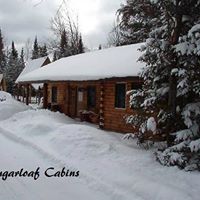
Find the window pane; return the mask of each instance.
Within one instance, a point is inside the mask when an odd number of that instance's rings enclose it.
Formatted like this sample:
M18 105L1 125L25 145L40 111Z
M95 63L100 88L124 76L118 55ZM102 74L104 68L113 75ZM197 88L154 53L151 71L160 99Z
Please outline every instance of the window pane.
M88 107L95 107L96 103L96 88L94 87L88 87L87 98L87 103Z
M52 87L52 103L57 103L57 87Z
M116 84L115 93L115 107L118 108L125 108L125 100L126 90L126 86L123 82L122 84Z

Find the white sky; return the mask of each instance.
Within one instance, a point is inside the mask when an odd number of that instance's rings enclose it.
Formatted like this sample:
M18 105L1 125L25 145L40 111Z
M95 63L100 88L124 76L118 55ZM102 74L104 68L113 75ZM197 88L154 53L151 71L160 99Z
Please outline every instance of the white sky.
M32 40L34 39L35 35L37 35L39 41L45 41L49 36L50 19L55 15L56 11L62 0L43 0L43 2L37 6L33 6L41 0L0 0L0 26L7 42L9 45L13 39L18 46L22 46L25 41L29 38ZM99 44L105 44L107 41L108 34L111 29L114 22L116 18L116 12L120 5L124 0L67 0L70 2L70 6L73 11L79 15L79 21L80 29L83 35L83 39L87 47L92 48L98 47Z

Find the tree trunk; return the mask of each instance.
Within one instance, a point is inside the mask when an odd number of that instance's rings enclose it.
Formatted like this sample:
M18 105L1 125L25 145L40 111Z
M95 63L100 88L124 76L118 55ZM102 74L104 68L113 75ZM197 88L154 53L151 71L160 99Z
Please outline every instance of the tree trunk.
M170 86L169 92L169 96L168 105L169 105L171 109L170 108L173 117L175 117L176 113L176 104L177 86L177 81L175 75L170 74L169 83L169 88ZM171 38L171 43L172 45L176 45L178 42L182 27L182 15L177 12L176 19L176 25L173 31ZM171 69L176 68L177 66L177 60L174 60L176 61L172 64ZM177 11L178 9L178 4L177 6ZM179 2L178 0L177 2ZM173 57L172 59L174 59Z
M174 123L176 120L176 105L177 87L177 82L176 75L170 73L172 72L170 70L169 85L169 92L168 105L170 110L171 118L169 126L169 133L171 128L172 129L174 127ZM171 40L170 41L172 45L176 45L178 42L182 27L182 16L178 11L178 3L177 5L177 11L176 20L176 24L175 28L174 28L171 36ZM174 59L174 63L171 64L171 70L178 67L177 64L177 60L176 55L172 55L172 62ZM170 147L171 142L170 139L170 135L168 135L167 138L167 142ZM178 0L177 2L179 2Z

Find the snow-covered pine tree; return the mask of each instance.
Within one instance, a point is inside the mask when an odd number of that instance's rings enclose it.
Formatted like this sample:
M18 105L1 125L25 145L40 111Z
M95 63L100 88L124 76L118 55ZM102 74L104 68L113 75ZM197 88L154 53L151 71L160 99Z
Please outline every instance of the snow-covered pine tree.
M15 47L15 45L13 41L12 40L11 51L9 53L8 62L7 66L6 64L5 72L7 84L7 91L12 94L14 93L15 80L16 80L19 74L18 73L19 61L18 57L18 53Z
M71 55L70 48L69 44L68 43L67 32L66 34L65 28L62 32L60 40L59 56L59 58L67 57Z
M24 55L24 50L22 47L19 59L19 66L17 72L18 70L17 74L19 75L21 73L25 66Z
M131 44L136 43L143 42L147 39L149 34L154 27L156 26L158 19L160 15L160 10L153 4L155 3L150 0L126 0L126 3L121 5L121 8L117 11L118 15L118 23L114 29L114 32L117 28L120 40L120 41L117 42L122 45L127 44Z
M39 46L39 57L44 57L48 55L47 51L47 47L45 43L43 46Z
M18 62L18 65L16 71L16 78L18 78L18 77L25 67L25 63L24 58L25 57L24 54L24 50L22 47ZM19 94L19 96L23 96L23 89L19 87L16 85L14 93L18 96Z
M171 73L175 76L177 89L176 96L176 112L180 114L184 125L181 129L173 133L175 140L172 146L168 148L163 151L158 151L156 155L158 160L165 165L176 165L187 170L200 170L200 77L200 13L194 17L194 24L186 34L179 37L179 43L174 47L177 54L178 63L177 68L172 69ZM193 12L194 15L196 10L193 10L194 14ZM197 9L196 13L198 13Z
M36 35L34 42L33 48L32 55L31 59L36 59L40 57L39 47L38 44L37 37Z
M2 34L1 29L0 30L0 73L4 73L5 65L6 67L6 58L4 50L4 46Z
M57 57L57 52L55 50L53 53L53 62L59 59Z
M82 39L82 38L81 34L79 37L78 47L78 51L79 55L80 53L84 53L84 47Z
M139 131L139 136L141 140L150 138L147 133L152 132L151 139L158 133L166 140L169 147L156 153L158 161L165 165L177 165L182 168L188 169L196 169L200 170L200 91L200 78L199 80L200 69L200 0L143 0L143 8L149 8L146 10L159 10L160 14L156 19L150 17L149 24L154 24L145 45L140 48L144 53L140 60L147 64L141 75L144 80L144 86L142 90L133 92L130 99L131 107L140 108L144 110L136 116L130 116L126 121L140 126ZM130 14L130 18L140 15L142 13L134 12ZM131 0L128 2L135 2L137 1ZM148 18L148 13L144 13Z

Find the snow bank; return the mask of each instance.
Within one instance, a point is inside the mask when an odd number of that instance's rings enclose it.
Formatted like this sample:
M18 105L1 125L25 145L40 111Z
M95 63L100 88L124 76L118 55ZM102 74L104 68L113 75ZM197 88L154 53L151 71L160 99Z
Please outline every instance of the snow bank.
M6 128L7 127L10 131L14 132L17 131L19 136L24 137L32 137L39 136L43 137L47 134L48 134L52 131L54 131L63 124L75 123L74 122L74 120L65 116L65 115L58 112L52 112L48 110L28 110L25 112L21 112L17 113L8 119L2 122ZM13 124L13 126L9 126L9 124Z
M56 162L61 166L80 170L80 181L97 193L95 194L104 194L112 199L119 200L140 200L145 199L152 200L159 199L195 200L199 199L200 175L196 173L187 173L174 167L169 168L161 166L158 162L155 162L151 151L146 151L141 149L133 142L121 140L122 135L117 133L104 131L99 129L94 125L78 122L71 119L62 114L48 111L49 110L31 110L26 106L16 101L8 93L0 92L0 98L5 100L0 102L0 117L3 117L0 122L0 134L2 134L16 143L19 143L39 153L47 159ZM199 141L195 141L191 147L194 151L199 150ZM178 157L173 153L172 157L176 162Z
M80 178L85 181L86 185L94 189L105 193L110 196L110 199L138 200L145 199L151 200L160 199L178 199L191 200L198 199L200 194L199 190L200 184L200 175L195 173L188 173L179 170L175 167L169 168L161 166L159 163L155 162L151 151L146 151L141 149L133 142L121 140L122 135L117 133L102 131L95 126L84 123L77 122L59 113L55 113L45 110L28 110L23 112L17 113L10 118L0 122L1 131L5 130L6 134L11 135L11 138L18 138L15 140L41 152L45 152L48 157L60 162L64 164L68 167L72 167L80 170Z
M145 64L137 61L142 54L138 49L141 47L142 43L138 44L128 45L127 46L117 47L86 53L68 57L60 59L46 66L20 77L17 81L32 81L41 82L45 80L57 81L60 80L95 80L114 77L139 76L138 74L144 66Z
M3 120L4 120L10 117L16 113L27 110L28 108L29 110L29 107L19 102L14 99L13 98L10 94L3 91L0 91L0 121Z
M3 91L0 91L0 101L2 102L6 100L8 101L9 100L12 98L11 94L8 93Z

